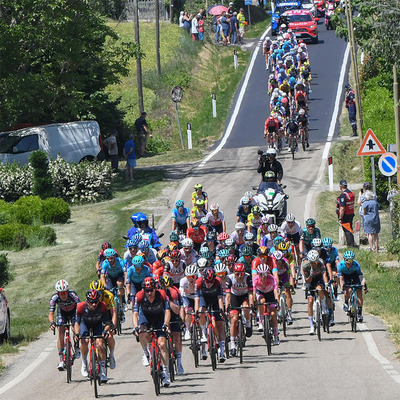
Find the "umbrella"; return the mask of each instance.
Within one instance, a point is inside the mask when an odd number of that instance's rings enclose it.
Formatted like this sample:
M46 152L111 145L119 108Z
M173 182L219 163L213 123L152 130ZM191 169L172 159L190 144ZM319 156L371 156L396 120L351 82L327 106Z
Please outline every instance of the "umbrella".
M224 11L228 11L228 8L226 6L220 5L214 5L210 7L209 7L207 11L208 14L215 15L219 15Z

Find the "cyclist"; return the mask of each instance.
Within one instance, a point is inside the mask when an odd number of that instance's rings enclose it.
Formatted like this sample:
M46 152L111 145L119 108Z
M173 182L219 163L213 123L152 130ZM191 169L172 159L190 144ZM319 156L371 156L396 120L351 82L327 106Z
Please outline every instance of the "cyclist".
M297 122L299 126L299 128L304 128L306 144L306 147L309 147L309 141L308 143L309 133L309 121L308 117L304 108L303 108L299 110L297 118Z
M217 203L213 203L210 207L210 211L208 212L207 216L211 225L218 233L225 232L226 232L226 225L223 212L222 213L219 209L219 205Z
M181 254L179 250L173 250L170 255L171 260L165 265L164 271L164 275L168 275L170 276L175 287L179 287L180 280L184 277L185 273L186 266L185 262L181 258Z
M232 356L236 356L236 347L235 340L237 336L239 313L240 312L236 309L242 306L247 308L243 308L246 331L246 337L252 337L252 331L250 315L250 308L254 307L252 276L248 273L247 274L245 265L237 262L234 268L234 273L228 275L226 279L226 299L225 304L228 310L230 309L231 326L230 327L230 338L231 346L230 351Z
M261 224L257 231L257 244L260 244L264 236L268 234L268 226L269 226L271 222L271 218L268 216L263 216L261 220Z
M254 236L252 232L246 232L244 236L245 242L244 244L239 247L239 249L241 252L243 248L247 246L251 247L252 249L252 254L257 254L257 249L258 251L259 246L254 240Z
M279 129L279 123L277 119L272 114L266 119L264 127L264 137L267 138L267 141L271 147L277 147L277 137ZM279 95L275 95L277 96L271 98L271 103L275 98L277 102L279 98ZM271 104L271 111L273 107ZM272 136L272 140L271 142L271 138Z
M261 208L258 206L254 206L251 213L250 213L248 217L247 226L248 232L252 232L255 237L257 234L258 229L261 225L262 221Z
M194 192L193 192L191 197L192 201L192 207L193 207L197 204L195 204L198 199L204 200L204 208L207 212L208 208L208 196L206 192L202 190L204 189L203 188L202 184L197 184L195 185L194 186Z
M207 230L205 226L200 226L199 220L193 219L191 223L191 227L187 230L186 235L188 238L192 239L193 243L194 250L199 251L202 243L203 243L205 239L207 234Z
M193 208L192 209L191 214L191 218L195 218L199 220L200 220L207 215L207 211L205 208L205 201L202 199L197 199Z
M90 289L86 293L86 301L80 302L77 306L76 312L75 335L81 338L81 346L82 360L81 373L83 377L88 377L88 364L87 357L88 353L89 331L92 330L94 336L102 336L107 339L111 326L110 314L108 313L106 304L100 300L101 294L99 291ZM95 342L100 362L100 379L102 383L106 383L108 381L105 364L106 360L106 355L102 338L97 338Z
M195 286L195 312L199 313L200 325L202 332L202 336L201 340L202 344L202 356L203 360L207 360L207 355L205 347L205 343L207 342L206 332L207 328L206 323L206 317L205 312L208 307L211 307L215 321L216 330L218 331L220 354L219 360L221 363L225 362L225 331L223 325L222 315L224 308L222 286L220 280L216 278L216 272L211 268L207 268L204 272L204 276L197 278Z
M257 255L252 262L252 276L254 277L257 273L257 266L261 264L264 264L268 266L270 271L272 271L275 267L276 269L276 260L272 257L267 254L269 254L269 250L268 248L264 246L260 246L257 251Z
M163 373L162 380L163 386L168 387L170 384L169 361L166 338L166 331L170 321L171 316L169 304L169 300L164 290L156 289L156 283L153 278L149 277L144 280L142 285L143 289L137 293L133 310L133 333L138 336L144 353L142 360L142 365L146 367L149 366L149 362L150 354L149 354L151 339L150 333L145 331L152 326L157 332L157 339L161 354Z
M157 259L157 251L155 248L151 247L150 243L148 241L142 240L138 245L140 252L139 256L140 255L144 258L145 262L149 263L150 265L154 263Z
M106 259L106 258L104 255L104 251L109 248L113 248L112 247L111 243L107 242L106 242L102 244L100 252L96 262L96 270L99 277L100 277L101 272L101 268L102 264ZM117 254L117 251L118 250L114 249L116 252Z
M195 263L197 261L198 257L197 253L193 248L193 240L189 238L185 238L182 242L182 248L180 251L181 255L181 259L185 262L186 265L191 265Z
M338 275L339 254L337 248L333 246L333 241L330 237L326 237L322 239L322 245L327 253L326 267L329 275L330 280L333 281L334 294L337 299L337 297Z
M277 89L279 85L278 81L273 73L269 75L268 84L268 95L271 95L275 89Z
M203 244L203 247L207 247L210 252L214 253L216 250L218 244L217 239L217 235L215 231L211 231L207 233L206 240Z
M269 233L263 237L261 242L261 246L264 246L270 249L274 246L274 240L278 235L278 229L279 229L278 225L274 224L270 224L268 227L268 231Z
M295 119L291 118L290 118L286 125L285 130L289 145L288 150L289 151L291 151L290 145L292 138L295 142L296 146L296 150L298 150L298 141L299 127Z
M131 239L133 235L137 233L141 234L143 240L148 241L151 246L156 249L159 249L162 245L159 240L156 234L154 229L150 228L148 224L148 220L147 216L143 213L139 212L132 215L131 219L134 225L132 228L130 228L127 234L128 238Z
M143 257L138 255L132 259L132 265L128 268L127 272L126 287L127 295L129 303L134 301L135 294L141 290L144 279L152 276L152 272L150 266L146 265Z
M160 283L161 287L165 292L169 299L169 304L171 316L170 323L170 331L172 332L176 358L177 360L177 369L178 375L184 374L184 369L182 363L182 347L181 328L181 324L183 324L184 316L184 310L181 295L177 287L173 286L173 282L170 276L166 275L160 278Z
M328 255L326 249L322 247L322 239L318 238L314 238L311 243L312 249L317 250L319 254L319 257L324 263L325 266L327 261ZM329 273L328 275L328 279L330 277Z
M227 276L230 271L230 265L229 267L227 262L227 264L217 261L214 265L214 270L218 279L222 282L221 283L223 294L223 302L225 305L226 291L226 284Z
M176 231L180 233L185 233L188 228L189 228L190 220L190 215L191 213L189 208L185 207L184 208L184 204L183 200L177 200L175 204L176 208L175 207L172 211L171 217L172 223L172 231Z
M158 276L162 276L164 274L164 270L165 266L170 260L168 250L164 249L165 250L159 250L157 254L157 256L158 260L154 263L153 263L151 267L152 273L154 277Z
M75 324L76 318L76 309L77 305L80 301L78 296L75 291L69 289L69 285L67 281L63 280L56 281L55 287L56 293L52 295L50 302L50 306L48 318L50 325L50 329L54 331L57 325L61 325L71 322L71 324ZM63 371L65 367L63 360L64 352L64 346L65 326L58 326L58 338L57 343L60 362L57 367L59 371ZM75 341L75 358L80 358L79 342ZM54 317L56 306L57 306L56 324ZM73 333L74 331L74 325L71 326Z
M302 229L302 231L300 235L300 240L299 245L300 257L303 258L307 252L311 250L311 243L312 239L317 238L321 238L321 234L319 228L316 227L316 223L315 219L312 218L308 218L305 223L306 227Z
M309 93L311 93L311 79L312 81L311 69L310 65L308 61L305 61L301 67L300 65L300 76L303 80L305 86L307 81L309 85Z
M243 247L241 252L241 256L238 261L238 263L242 263L246 268L246 272L251 274L252 267L252 263L255 258L254 254L253 256L253 251L252 247L248 246L244 246L246 247Z
M185 313L185 320L186 328L184 336L184 340L190 340L190 330L192 319L190 313L194 312L195 285L195 283L199 276L198 271L197 264L195 263L186 267L185 273L185 277L180 280L179 290L182 297L182 301Z
M237 247L239 247L243 244L245 243L244 235L245 229L246 228L245 223L241 222L237 222L235 225L235 231L231 233L230 238L233 240Z
M368 291L365 279L361 270L359 263L355 260L355 256L354 252L350 251L346 251L343 255L343 260L339 262L338 269L338 273L340 281L340 285L344 293L344 304L343 308L345 312L349 312L349 303L348 303L351 293L351 288L345 286L350 285L360 285L364 286L364 292L367 293ZM363 306L363 297L361 289L357 289L358 307L358 321L363 322L362 308Z
M273 330L274 328L274 342L277 346L279 343L279 334L276 307L279 298L278 283L275 278L270 272L268 265L262 263L257 265L253 279L253 290L255 294L255 297L258 303L277 303L275 304L270 304L269 306ZM262 317L265 312L265 306L261 305L258 306L259 320L258 331L263 332Z
M100 292L101 294L100 300L106 304L107 310L109 314L109 319L112 323L110 330L109 329L108 346L110 351L109 360L110 365L110 369L115 369L116 365L115 356L114 358L115 349L114 330L117 325L117 317L115 307L114 299L114 295L110 292L106 290L103 284L100 280L93 280L90 285L90 289L96 290Z
M282 224L280 229L283 236L294 244L298 259L300 257L299 250L300 236L302 232L301 225L296 219L294 214L290 213L286 215L285 220Z
M126 276L127 272L126 267L124 262L121 258L116 256L116 253L114 249L108 249L104 252L106 259L102 265L101 276L101 280L103 284L107 289L111 291L114 287L118 287L118 293L120 300L121 305L124 306L125 304L125 292L124 285L126 281ZM121 321L124 323L125 319L124 313L121 318Z
M229 256L229 255L233 255L235 260L239 258L239 250L238 250L234 241L232 238L228 238L225 242L226 247L228 251L228 258Z
M140 241L142 240L140 234L137 234L132 237L132 239L128 239L124 247L127 248L127 249L124 254L123 258L126 266L128 269L132 264L132 259L136 256L139 249L138 245L139 245Z
M319 257L318 251L314 250L310 250L307 254L307 260L305 260L302 267L303 269L303 273L307 288L306 292L306 296L308 299L308 316L310 327L309 335L313 335L315 332L313 321L313 304L314 298L313 293L315 289L319 289L318 294L320 298L322 304L324 304L324 298L327 297L324 289L328 287L328 278L325 267L322 261Z
M237 213L237 218L236 222L238 223L241 222L246 224L248 219L248 217L251 212L250 200L249 197L245 196L241 198Z

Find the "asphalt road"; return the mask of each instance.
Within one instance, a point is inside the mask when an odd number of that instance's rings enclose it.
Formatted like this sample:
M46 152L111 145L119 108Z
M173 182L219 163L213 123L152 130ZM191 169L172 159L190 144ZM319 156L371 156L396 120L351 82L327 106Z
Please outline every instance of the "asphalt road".
M183 359L185 371L169 388L161 390L161 395L174 399L187 399L189 395L201 398L246 398L264 395L275 398L307 400L322 397L327 400L341 397L357 399L373 398L380 399L399 399L400 366L394 355L395 349L388 336L387 329L377 318L366 315L362 332L352 333L347 318L341 308L341 303L337 303L336 324L329 335L325 334L321 343L316 336L309 336L304 291L298 290L295 299L294 312L295 322L288 330L287 338L281 337L281 345L273 347L271 356L267 356L265 343L256 332L245 347L244 364L240 365L237 358L230 359L213 373L209 361L202 361L200 367L196 369L186 344ZM225 146L205 164L194 166L189 176L183 180L177 195L189 203L193 185L201 181L212 202L218 202L225 214L229 233L233 231L236 210L240 197L261 179L256 173L257 150L266 146L263 136L263 125L267 115L266 75L263 57L259 52L233 128ZM322 154L332 116L345 45L332 31L327 32L320 23L320 44L309 46L313 75L313 92L310 104L310 149L305 152L299 151L294 161L285 153L279 158L284 167L284 182L290 195L288 211L296 214L299 221L316 215L312 193L318 190ZM89 382L80 376L80 361L75 365L72 384L65 383L65 374L57 371L57 356L55 338L49 332L25 349L0 379L0 395L2 400L51 399L87 399L94 396ZM109 373L109 383L100 387L100 398L130 399L155 398L149 370L141 365L142 350L130 333L132 324L126 322L121 336L117 338L117 368ZM169 235L169 222L161 230Z

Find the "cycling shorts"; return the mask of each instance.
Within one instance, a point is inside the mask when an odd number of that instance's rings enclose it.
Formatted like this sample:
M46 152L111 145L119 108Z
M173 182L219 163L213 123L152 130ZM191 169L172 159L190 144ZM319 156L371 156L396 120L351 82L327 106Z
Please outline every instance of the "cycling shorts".
M194 309L194 298L182 297L183 306L185 310L185 312L192 312Z
M89 335L89 329L90 327L93 331L94 336L98 336L102 335L103 331L104 331L104 327L102 323L100 323L94 326L86 326L86 325L83 320L81 320L80 327L80 333L81 337L88 337Z
M244 302L247 302L248 304L248 294L240 295L235 295L231 293L231 302L230 304L232 308L236 308L242 306ZM233 314L238 314L238 310L231 310L230 313Z
M280 286L284 286L285 284L290 282L289 275L289 273L287 272L283 273L285 274L279 275L279 284Z
M172 312L171 311L170 329L171 332L179 332L181 331L180 326L181 319L180 316Z
M125 276L124 278L124 273L122 273L116 277L112 277L108 276L107 279L106 289L110 291L115 287L117 287L117 282L124 282Z
M359 276L357 272L353 272L355 273L349 274L347 275L343 274L344 285L358 285L361 283L360 280Z
M306 104L305 99L303 100L298 100L298 104L299 108L306 108Z
M310 283L306 284L306 297L312 297L314 296L314 292L317 287L317 286L321 286L323 288L325 287L325 283L323 279L322 275L317 275L319 276L314 277Z
M276 127L275 125L273 126L267 126L267 129L269 133L276 133Z
M71 322L73 325L76 321L76 309L74 309L68 312L66 312L62 310L58 307L56 320L56 324L59 325L68 324L66 323Z
M263 299L268 303L272 303L275 302L275 298L274 291L268 292L261 292L261 291L257 289L256 292L256 296L257 302L261 302L262 298ZM274 305L270 306L273 308L276 306Z
M200 301L199 308L203 308L207 309L210 305L213 311L212 314L215 318L216 321L222 321L221 311L219 308L219 307L218 303L210 304L206 304L203 297L200 297Z
M287 238L294 243L295 246L298 246L300 241L300 236L299 232L294 233L296 234L291 234L287 233Z
M164 322L164 314L159 314L161 315L156 316L156 318L147 318L145 314L140 311L139 312L139 320L138 322L139 326L145 326L146 328L153 327L153 329L157 330L157 333L156 331L158 337L166 337L166 333L162 329Z

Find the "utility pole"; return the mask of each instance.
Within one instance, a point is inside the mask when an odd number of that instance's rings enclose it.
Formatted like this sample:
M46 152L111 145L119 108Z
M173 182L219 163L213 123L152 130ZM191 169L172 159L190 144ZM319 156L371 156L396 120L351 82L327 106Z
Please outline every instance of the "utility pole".
M159 9L159 0L155 0L155 21L156 27L155 25L156 43L156 54L157 74L161 76L161 72L160 51L160 30ZM172 5L172 0L171 3Z
M353 73L354 85L354 89L356 104L356 114L357 124L359 131L359 140L361 145L363 137L363 130L362 113L361 100L360 85L358 69L357 57L356 42L355 44L354 29L352 15L352 11L351 0L345 0L345 7L347 23L349 39L349 43L351 56L351 61Z
M396 140L397 160L399 160L400 155L400 133L399 110L399 97L398 88L397 71L397 67L395 63L393 66L393 78L394 100L394 108L395 122ZM397 184L399 192L399 196L400 194L400 170L399 161L397 163Z
M173 23L174 9L174 0L170 0L170 21L171 25Z
M142 74L141 59L139 56L136 60L137 80L138 102L139 114L144 111L143 92ZM140 47L139 23L139 17L138 0L134 0L134 27L135 43Z

